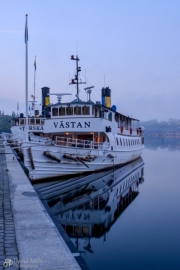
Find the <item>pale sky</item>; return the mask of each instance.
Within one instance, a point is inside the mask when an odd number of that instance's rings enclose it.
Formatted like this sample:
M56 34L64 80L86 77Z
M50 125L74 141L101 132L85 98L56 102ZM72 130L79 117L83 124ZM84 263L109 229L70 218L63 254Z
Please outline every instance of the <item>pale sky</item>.
M25 45L24 40L25 14L28 13L29 53L29 60L28 64L29 70L29 97L33 94L34 76L34 57L37 56L36 93L39 103L41 102L41 88L45 86L50 87L51 93L72 93L72 96L63 98L63 102L75 99L76 89L69 85L69 74L72 79L75 71L75 61L70 61L70 56L78 53L83 74L80 76L83 82L87 76L87 84L81 86L80 98L86 102L87 98L83 87L93 86L92 101L101 101L101 89L104 85L105 76L105 86L109 86L112 91L112 105L115 104L119 112L143 120L156 119L160 121L172 118L180 119L180 0L93 0L89 1L83 0L28 0L0 0L0 110L4 110L4 114L11 114L14 109L15 113L19 101L21 113L25 111ZM51 101L56 102L55 96Z

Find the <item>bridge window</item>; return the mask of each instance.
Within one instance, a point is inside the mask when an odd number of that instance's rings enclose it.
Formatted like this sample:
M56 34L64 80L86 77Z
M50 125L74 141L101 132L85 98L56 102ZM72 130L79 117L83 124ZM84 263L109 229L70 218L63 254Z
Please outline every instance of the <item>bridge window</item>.
M53 108L52 111L52 115L54 116L58 116L58 108Z
M77 115L81 115L81 107L80 106L76 106L75 108L74 106L74 114Z
M60 107L59 110L59 114L60 116L65 115L65 107Z
M40 119L36 119L36 124L40 124Z
M20 125L24 125L25 123L25 119L20 119Z
M110 113L112 112L108 113L108 120L111 121L112 121L112 113Z
M82 107L82 114L85 115L89 115L90 113L90 107L89 106L86 106Z
M67 107L66 110L66 114L69 115L73 115L73 107Z
M35 124L35 119L31 118L33 119L29 119L29 123L30 125Z

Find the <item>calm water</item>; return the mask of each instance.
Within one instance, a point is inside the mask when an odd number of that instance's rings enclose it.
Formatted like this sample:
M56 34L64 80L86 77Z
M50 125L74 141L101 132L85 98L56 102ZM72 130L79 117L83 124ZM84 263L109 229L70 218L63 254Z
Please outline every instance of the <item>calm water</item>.
M79 194L73 188L73 192L60 196L64 203L52 203L52 210L66 229L73 242L91 269L131 270L136 269L141 270L179 270L180 268L180 158L180 142L176 140L166 140L162 141L159 137L155 139L147 139L147 146L140 161L120 171L112 172L100 181L98 177L93 178L94 184L87 182L87 186L82 186L78 188ZM141 183L138 185L137 181L140 177ZM142 177L144 172L144 182Z

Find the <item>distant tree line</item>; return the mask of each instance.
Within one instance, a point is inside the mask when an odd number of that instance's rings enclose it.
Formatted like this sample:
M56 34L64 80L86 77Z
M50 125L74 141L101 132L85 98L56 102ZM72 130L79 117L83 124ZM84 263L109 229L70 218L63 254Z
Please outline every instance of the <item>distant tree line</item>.
M0 119L0 132L10 132L11 123L10 122L11 116L7 115L3 115L5 116L1 116Z
M162 121L158 122L156 119L147 121L142 121L140 122L140 126L144 126L145 130L145 134L157 133L168 132L180 132L180 120L170 118L166 123L166 121Z

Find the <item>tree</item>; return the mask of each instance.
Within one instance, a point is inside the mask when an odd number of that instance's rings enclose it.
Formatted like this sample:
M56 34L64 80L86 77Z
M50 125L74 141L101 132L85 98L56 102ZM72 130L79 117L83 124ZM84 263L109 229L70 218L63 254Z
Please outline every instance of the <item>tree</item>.
M0 118L0 132L10 132L11 123L10 122L11 116L6 115L1 117Z

